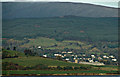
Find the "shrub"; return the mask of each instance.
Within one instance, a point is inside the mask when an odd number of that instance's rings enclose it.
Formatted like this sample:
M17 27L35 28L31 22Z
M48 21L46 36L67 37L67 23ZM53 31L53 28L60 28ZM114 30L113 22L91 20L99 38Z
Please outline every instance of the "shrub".
M59 66L57 66L57 67L58 70L62 70L63 68Z

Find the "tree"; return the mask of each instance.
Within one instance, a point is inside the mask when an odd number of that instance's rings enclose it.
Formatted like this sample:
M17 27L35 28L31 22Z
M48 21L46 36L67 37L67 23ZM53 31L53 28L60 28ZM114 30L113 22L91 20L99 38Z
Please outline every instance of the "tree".
M48 66L46 65L41 64L37 65L33 68L40 70L44 70L48 69Z
M16 51L16 47L14 45L13 50Z
M58 60L62 60L62 57L61 56L57 56L57 57Z
M58 66L57 67L58 70L62 70L62 67Z
M7 50L10 50L10 47L8 47Z
M67 66L63 68L65 69L63 70L73 70L73 68L69 66Z
M31 56L35 56L37 54L35 52L28 49L25 49L24 52L26 56L30 55Z
M78 67L74 67L74 71L75 70L81 69Z

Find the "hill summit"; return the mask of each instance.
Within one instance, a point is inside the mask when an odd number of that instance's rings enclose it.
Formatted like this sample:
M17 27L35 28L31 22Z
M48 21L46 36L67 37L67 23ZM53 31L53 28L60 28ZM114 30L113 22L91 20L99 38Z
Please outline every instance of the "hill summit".
M38 3L34 2L18 2L20 3L15 2L13 3L3 3L2 8L3 6L3 19L18 18L33 18L48 17L64 16L71 15L75 16L88 17L117 17L118 15L118 10L117 8L113 8L96 5L83 3L75 3L59 2L36 2Z

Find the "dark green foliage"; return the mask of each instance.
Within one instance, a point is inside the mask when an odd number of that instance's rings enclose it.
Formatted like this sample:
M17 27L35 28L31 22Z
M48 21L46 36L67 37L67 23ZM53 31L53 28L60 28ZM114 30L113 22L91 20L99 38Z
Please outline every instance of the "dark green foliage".
M34 38L39 36L40 37L47 37L56 39L58 41L62 41L66 39L73 40L90 41L88 42L97 41L117 41L117 36L118 36L117 32L118 32L117 18L93 18L85 17L87 18L81 17L65 17L63 18L48 18L30 19L25 19L7 20L3 20L3 38L8 38L23 39L25 37L30 38Z
M9 62L6 62L2 63L2 70L23 70L24 68L24 67L14 63Z
M27 57L28 55L31 56L36 56L34 55L38 54L33 51L28 49L25 49L24 52Z
M57 67L58 70L62 70L63 68L59 66L57 66Z
M65 69L63 70L73 70L73 68L69 66L67 66L63 68Z
M48 66L47 65L39 64L40 65L35 65L37 66L33 67L33 69L38 70L47 70L48 68Z
M23 57L24 55L24 53L15 51L8 50L4 50L3 48L2 52L2 56L3 60L5 58L12 58Z
M62 57L60 56L55 57L59 60L62 60Z
M16 51L16 47L13 47L13 50Z
M81 68L77 67L74 67L74 70L79 70Z
M80 67L80 69L85 70L89 70L93 67L89 67L87 66L85 67Z

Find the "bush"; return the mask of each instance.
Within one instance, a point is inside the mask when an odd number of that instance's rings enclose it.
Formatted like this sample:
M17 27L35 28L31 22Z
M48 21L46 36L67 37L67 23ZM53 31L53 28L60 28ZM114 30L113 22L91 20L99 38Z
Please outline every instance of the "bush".
M6 50L3 49L2 52L2 56L3 60L5 58L14 58L21 57L25 56L24 53L16 51Z
M69 66L67 66L63 68L65 69L63 70L73 70L73 68Z
M57 66L57 67L58 70L62 70L63 68L59 66Z
M46 65L41 64L37 65L34 67L33 68L37 70L44 70L49 69L47 65Z
M24 67L14 63L10 62L6 62L2 64L2 70L23 70L24 68Z
M79 70L81 68L77 67L74 67L74 70Z

